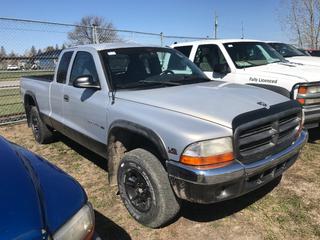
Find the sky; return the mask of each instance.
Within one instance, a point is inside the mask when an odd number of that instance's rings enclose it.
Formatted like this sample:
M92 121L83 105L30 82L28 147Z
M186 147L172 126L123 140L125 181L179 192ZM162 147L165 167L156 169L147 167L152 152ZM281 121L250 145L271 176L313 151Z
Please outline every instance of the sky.
M244 38L270 40L289 41L287 33L282 31L279 21L279 13L280 1L278 0L270 0L266 1L258 0L171 0L157 0L159 1L145 0L119 0L115 1L107 0L92 0L88 1L78 0L54 0L49 1L29 0L27 1L11 0L1 2L0 17L16 18L58 22L65 23L77 23L83 16L90 15L96 15L104 17L107 21L111 21L117 29L123 29L158 33L162 32L166 35L175 35L204 37L208 36L213 38L214 20L214 15L218 14L218 38L240 38L242 34L242 22L244 27ZM24 47L33 43L43 45L51 43L55 40L59 44L65 41L67 29L49 27L45 29L29 26L30 32L20 31L21 25L14 26L9 23L0 22L0 45L8 44L8 48L20 49L16 51L21 51ZM21 44L21 38L25 40ZM40 37L41 33L43 38Z

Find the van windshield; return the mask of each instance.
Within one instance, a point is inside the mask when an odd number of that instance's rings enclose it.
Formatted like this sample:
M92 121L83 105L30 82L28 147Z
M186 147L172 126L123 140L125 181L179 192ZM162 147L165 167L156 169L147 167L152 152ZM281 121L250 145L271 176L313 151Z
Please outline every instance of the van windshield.
M270 43L268 44L272 47L285 58L288 57L301 56L305 56L305 54L293 46L288 44L282 43Z
M287 62L284 58L271 47L267 44L262 42L231 42L229 43L225 43L224 46L230 56L236 67L240 69L245 68L257 66L265 65L277 62Z
M151 88L166 87L203 82L210 81L202 72L198 67L182 54L175 50L167 48L145 47L134 47L132 48L124 48L108 50L104 50L100 52L104 65L108 73L108 76L111 84L114 89L132 89Z

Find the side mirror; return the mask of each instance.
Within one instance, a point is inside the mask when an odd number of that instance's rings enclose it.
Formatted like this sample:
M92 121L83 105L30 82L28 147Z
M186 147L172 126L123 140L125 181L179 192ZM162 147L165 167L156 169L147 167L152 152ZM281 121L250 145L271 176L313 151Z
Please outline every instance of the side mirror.
M94 82L93 83L93 79L91 75L85 75L87 76L82 76L75 79L73 83L73 86L77 88L86 88L97 89L101 89L100 85Z
M217 64L215 65L213 71L214 69L214 72L221 74L227 74L231 72L231 71L227 63L223 63L225 64Z

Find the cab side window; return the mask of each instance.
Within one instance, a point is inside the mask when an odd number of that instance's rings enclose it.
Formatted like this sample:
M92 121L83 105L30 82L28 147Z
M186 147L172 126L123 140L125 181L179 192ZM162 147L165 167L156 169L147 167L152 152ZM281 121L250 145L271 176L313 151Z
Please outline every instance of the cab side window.
M58 69L57 74L57 82L62 84L66 83L66 79L68 70L73 53L72 51L68 51L70 52L65 52L61 58Z
M221 51L217 45L200 45L197 50L196 53L194 62L202 71L213 72L214 72L217 67L223 65L227 65L227 64L226 60Z
M183 46L179 47L174 47L174 49L178 50L180 52L185 55L185 56L189 58L192 48L192 46Z
M76 79L83 76L91 76L93 80L94 83L98 83L99 84L98 74L96 69L94 60L92 56L89 52L78 52L76 55L75 60L74 60L72 69L69 82L69 85L72 85L75 79Z

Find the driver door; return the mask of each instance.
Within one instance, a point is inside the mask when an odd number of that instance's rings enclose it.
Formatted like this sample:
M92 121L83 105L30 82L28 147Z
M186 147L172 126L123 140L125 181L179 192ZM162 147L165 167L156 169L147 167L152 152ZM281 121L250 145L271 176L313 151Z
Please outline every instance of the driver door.
M100 61L97 55L95 61L92 53L84 51L78 51L75 56L68 83L64 88L63 103L65 126L69 137L82 144L85 145L91 149L96 146L93 142L98 142L106 144L106 137L107 115L106 117L109 97L108 96L108 92L105 88L104 90L105 84L101 84L102 75L99 79L96 63ZM73 86L73 82L78 78L84 76L91 76L94 83L99 85L101 89L83 88L78 88Z

